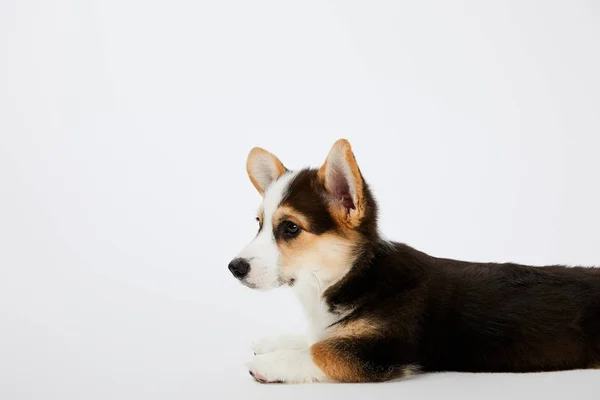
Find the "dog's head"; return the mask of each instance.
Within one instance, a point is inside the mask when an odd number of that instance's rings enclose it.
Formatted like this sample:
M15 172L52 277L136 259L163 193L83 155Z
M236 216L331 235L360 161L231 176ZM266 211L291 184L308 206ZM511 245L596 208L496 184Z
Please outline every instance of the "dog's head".
M377 235L376 222L376 205L362 176L348 141L343 139L335 142L321 169L306 169L294 172L287 169L277 157L262 148L252 148L247 160L247 171L251 181L263 198L256 217L259 227L257 235L228 265L232 274L248 287L260 289L270 289L284 284L291 285L298 281L307 280L321 287L329 285L343 277L358 256L364 244Z

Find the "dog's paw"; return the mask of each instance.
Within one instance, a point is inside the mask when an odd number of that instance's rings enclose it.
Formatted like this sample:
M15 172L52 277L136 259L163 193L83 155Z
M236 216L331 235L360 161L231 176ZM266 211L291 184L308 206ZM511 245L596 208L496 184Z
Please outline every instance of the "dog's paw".
M252 345L252 350L255 355L259 355L269 353L278 350L300 350L308 347L308 339L302 335L283 335L273 338L265 338L255 341Z
M255 356L252 361L246 364L250 374L255 380L261 383L305 383L321 381L325 380L325 376L317 366L313 362L308 349L302 350L278 350L265 354Z
M260 383L286 383L282 381L269 381L268 378L262 375L259 374L261 373L254 372L251 370L249 370L249 374L254 378L254 380Z

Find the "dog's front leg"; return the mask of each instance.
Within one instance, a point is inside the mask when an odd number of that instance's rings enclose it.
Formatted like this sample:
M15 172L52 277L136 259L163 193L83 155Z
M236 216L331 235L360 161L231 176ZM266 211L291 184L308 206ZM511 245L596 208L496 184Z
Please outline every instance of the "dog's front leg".
M327 339L316 343L309 348L298 350L278 350L268 353L255 356L247 365L250 373L256 380L262 383L301 383L330 381L345 382L369 382L384 381L407 376L418 372L419 368L415 360L410 354L414 354L415 349L403 340L391 338L366 338L345 337Z
M252 345L252 349L255 355L259 355L269 353L278 350L298 350L307 349L309 346L308 336L304 335L293 335L290 334L286 335L281 335L277 337L269 338L265 338L255 341Z

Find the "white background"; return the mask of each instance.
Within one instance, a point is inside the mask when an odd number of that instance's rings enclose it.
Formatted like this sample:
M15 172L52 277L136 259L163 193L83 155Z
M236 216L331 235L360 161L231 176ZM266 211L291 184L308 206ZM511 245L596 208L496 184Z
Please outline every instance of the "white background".
M382 228L388 236L434 255L471 260L600 265L600 4L595 1L432 2L428 1L284 1L1 0L0 5L0 399L21 399L248 398L252 399L413 398L599 398L600 370L524 375L433 374L404 381L373 385L260 385L252 381L243 364L251 356L250 343L260 336L303 330L304 323L292 293L284 289L267 293L252 292L231 278L226 264L255 235L255 212L260 198L245 175L245 158L251 146L260 145L276 153L289 168L320 165L334 141L343 136L351 141L361 169L381 202Z

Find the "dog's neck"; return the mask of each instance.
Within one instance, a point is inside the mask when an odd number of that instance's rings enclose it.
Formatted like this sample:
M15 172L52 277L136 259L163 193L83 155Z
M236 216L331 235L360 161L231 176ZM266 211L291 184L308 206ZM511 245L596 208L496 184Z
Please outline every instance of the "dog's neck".
M313 343L326 338L333 329L332 325L341 320L352 312L351 306L347 309L343 304L339 307L331 304L328 294L338 289L352 275L357 273L356 269L367 268L378 249L388 246L388 239L381 238L379 234L375 234L371 240L364 240L357 243L355 248L351 249L348 253L353 255L344 261L342 261L344 265L332 266L322 266L316 265L300 269L304 272L294 278L293 289L301 304L307 320L309 340ZM349 274L352 269L353 273Z

